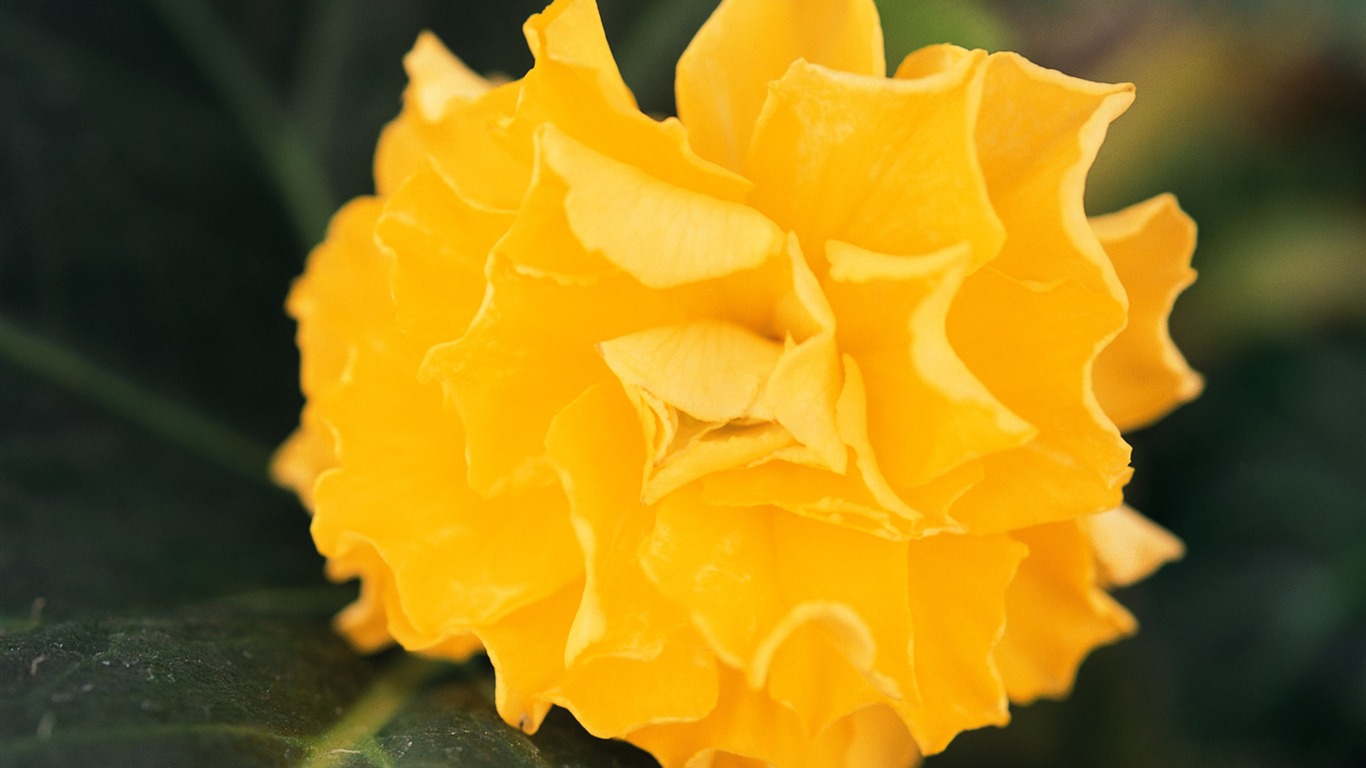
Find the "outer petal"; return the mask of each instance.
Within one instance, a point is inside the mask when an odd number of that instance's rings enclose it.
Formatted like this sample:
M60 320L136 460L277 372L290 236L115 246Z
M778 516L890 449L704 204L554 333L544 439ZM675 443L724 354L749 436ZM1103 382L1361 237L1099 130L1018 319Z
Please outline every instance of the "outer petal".
M902 722L884 706L874 706L859 710L812 737L804 732L794 712L769 698L764 692L751 690L735 670L723 670L718 706L712 713L698 721L645 728L630 734L628 739L651 752L665 768L762 768L768 764L794 768L902 768L911 763L916 752Z
M528 146L539 126L550 122L580 142L601 153L670 182L728 200L740 199L751 186L745 179L705 161L693 153L682 125L673 118L658 122L639 111L618 70L604 35L594 0L557 0L546 11L531 18L524 27L536 64L523 81L516 120L509 128Z
M412 50L405 56L404 63L411 82L405 93L405 108L415 110L425 122L434 123L440 120L448 105L468 102L477 98L492 87L488 81L474 72L446 48L434 34L425 31L420 33Z
M1078 80L1032 65L1014 54L997 54L990 57L977 135L979 154L993 205L1010 234L998 258L968 277L948 317L949 340L972 371L1006 407L1040 429L1038 436L1024 447L984 457L985 477L954 506L954 515L976 531L1000 530L1089 514L1116 506L1129 475L1127 446L1095 400L1091 384L1091 367L1100 349L1124 326L1126 307L1124 293L1105 254L1085 218L1082 199L1085 178L1109 123L1132 101L1132 87L1103 85Z
M596 81L596 89L611 107L634 108L635 102L621 77L607 43L597 5L595 0L556 0L543 12L531 16L523 26L528 45L538 64L554 62L580 68Z
M1162 195L1119 212L1091 219L1091 225L1110 258L1129 298L1129 325L1100 353L1094 370L1096 395L1105 411L1121 430L1135 429L1151 423L1180 404L1194 398L1202 389L1202 379L1189 366L1170 338L1166 321L1178 294L1195 280L1195 272L1188 266L1195 246L1195 225L1170 195Z
M335 629L355 648L364 653L379 651L393 644L395 639L388 629L386 601L398 605L397 596L392 584L392 574L371 547L362 547L352 551L346 556L339 554L327 560L326 569L327 577L338 582L354 579L360 580L360 593L357 599L337 614L333 622Z
M376 189L382 197L394 193L406 179L433 163L466 194L483 206L513 207L526 185L528 150L519 150L509 139L503 125L510 119L520 89L516 83L494 88L447 50L433 34L423 32L403 62L410 81L404 95L404 111L383 130L376 153L375 164Z
M455 415L445 409L440 388L417 383L418 354L404 349L400 339L390 337L358 351L348 372L349 384L321 402L323 412L336 433L341 466L318 482L312 532L321 553L332 556L360 541L373 548L391 571L402 604L389 611L391 630L407 648L427 648L549 594L582 573L582 561L568 521L567 506L558 488L544 487L490 501L479 498L464 482L462 427ZM399 635L393 622L400 613L409 631Z
M1092 649L1133 632L1137 626L1132 616L1100 588L1088 540L1079 522L1069 521L1012 532L1011 537L1029 546L1029 552L1007 594L1007 628L995 655L1012 701L1025 704L1041 696L1063 696L1070 690L1079 664Z
M1126 505L1086 518L1081 521L1095 554L1099 580L1106 587L1118 587L1127 586L1145 578L1162 565L1182 557L1184 553L1184 545L1176 536Z
M847 74L798 61L771 87L745 164L746 174L757 184L751 202L783 226L797 232L809 257L819 254L826 240L834 239L886 254L924 254L968 242L973 268L996 255L1004 235L987 198L972 139L980 97L984 52L959 52L942 71L917 79L885 80ZM818 259L811 265L818 276L824 275Z
M677 102L680 116L689 129L694 148L704 157L738 171L749 146L751 132L763 104L770 81L778 79L793 61L802 59L838 70L879 77L886 73L881 31L875 4L869 0L724 0L699 31L677 64Z
M392 258L375 247L373 234L383 203L376 198L358 198L341 209L332 220L327 237L310 255L304 273L295 283L286 302L286 309L299 323L297 339L301 352L301 384L305 395L311 397L338 382L355 345L380 332L393 314L389 292Z
M404 610L403 599L391 569L380 553L364 538L350 533L344 533L328 556L326 575L337 582L358 578L362 581L359 599L337 615L333 624L351 645L361 651L368 652L382 649L396 640L406 648L448 658L462 659L479 650L479 640L471 633L457 630L434 639L428 634L416 629Z
M332 220L326 240L311 252L305 272L295 283L286 302L287 311L298 321L297 341L301 354L301 387L307 400L299 426L271 461L272 478L298 493L305 506L311 509L313 487L320 473L337 464L332 434L312 398L338 385L355 343L378 331L388 319L392 310L387 292L391 261L373 245L373 228L381 209L381 202L373 198L359 198L341 209Z
M467 630L547 594L582 571L566 516L544 513L565 504L557 488L542 488L525 495L483 503L464 483L463 431L458 419L444 408L440 387L422 385L416 376L427 347L467 321L478 305L483 280L475 267L491 235L479 236L475 218L463 220L462 237L450 238L447 230L417 226L417 222L459 211L459 200L438 176L418 173L387 201L380 216L367 222L381 234L383 249L368 241L374 273L387 284L391 275L414 305L437 309L435 317L396 322L387 287L377 291L370 317L360 326L335 325L348 333L350 345L338 383L310 399L335 436L340 465L318 485L313 532L320 551L335 558L361 557L367 575L382 566L395 597L384 600L388 630L410 648L439 648L468 635ZM433 260L448 271L429 285L413 286L409 271L430 272ZM489 547L500 535L539 541L539 549L528 551L524 541ZM537 561L529 566L505 554L524 551ZM370 281L347 286L362 298ZM553 531L542 539L530 533L527 525L539 533Z
M910 542L908 561L915 672L921 698L919 703L894 705L906 721L923 754L941 752L955 735L963 730L1006 723L1009 719L1006 692L993 660L993 652L1006 626L1006 590L1026 552L1024 547L1005 536L970 536L942 535Z
M535 733L554 702L549 694L562 680L564 672L564 650L569 630L581 602L583 581L565 585L554 594L511 613L479 631L479 636L496 671L495 703L500 716L508 723L528 733Z
M772 510L760 509L710 507L702 503L694 487L684 487L659 501L655 526L641 550L641 566L662 593L689 609L693 622L725 664L744 669L764 635L779 621L786 608L778 593L778 568L769 532Z
M274 482L295 492L305 508L311 511L313 504L313 487L319 475L336 464L336 458L332 435L311 404L306 403L302 411L299 425L273 455L270 467L270 475Z

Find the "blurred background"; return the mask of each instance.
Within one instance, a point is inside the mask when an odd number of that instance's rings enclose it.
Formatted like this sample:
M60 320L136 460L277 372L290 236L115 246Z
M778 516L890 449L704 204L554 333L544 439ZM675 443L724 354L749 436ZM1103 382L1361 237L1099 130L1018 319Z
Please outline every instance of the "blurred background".
M519 25L541 2L279 0L3 0L0 4L0 646L17 655L41 631L58 647L89 627L138 616L187 617L188 605L224 605L225 596L265 595L317 626L347 595L323 588L301 510L263 480L268 452L293 428L300 403L292 325L281 309L286 290L337 204L371 190L370 161L380 127L397 113L404 77L400 60L420 29L432 29L476 70L518 77L530 64ZM966 734L929 766L1366 766L1366 230L1366 3L1356 0L1052 0L881 0L889 59L934 41L1018 51L1038 63L1093 80L1135 82L1138 102L1113 128L1090 180L1087 210L1098 214L1171 190L1200 225L1196 284L1176 305L1172 333L1208 383L1203 398L1134 436L1133 504L1187 540L1188 557L1120 596L1144 624L1139 637L1097 652L1083 667L1072 698L1019 709L1010 728ZM672 64L715 0L598 0L623 73L646 112L672 113ZM58 689L18 688L0 725L16 756L70 724L107 723L109 702L68 714ZM314 675L344 704L377 673L332 649ZM333 714L316 692L270 727L302 735L325 729ZM223 626L194 635L201 657L216 635L247 642L231 612L214 608ZM38 679L38 651L12 663L16 680ZM156 722L180 722L170 703ZM68 752L43 764L76 764Z

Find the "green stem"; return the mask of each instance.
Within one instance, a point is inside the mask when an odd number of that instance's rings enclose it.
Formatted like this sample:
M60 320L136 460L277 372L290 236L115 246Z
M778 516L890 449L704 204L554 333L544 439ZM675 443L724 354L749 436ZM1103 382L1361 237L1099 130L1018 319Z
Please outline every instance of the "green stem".
M357 20L354 0L312 0L305 17L295 65L296 77L290 92L292 115L297 124L312 138L316 146L325 146L332 130L332 122L340 102L339 95L345 83L343 76L346 53L350 47L348 42Z
M227 427L144 389L135 383L84 358L22 329L5 318L0 316L0 359L79 395L92 403L149 431L254 479L265 480L270 450Z
M204 0L147 0L205 76L261 154L279 192L303 247L312 247L322 236L335 203L320 158L274 95L270 84L232 37L226 33Z

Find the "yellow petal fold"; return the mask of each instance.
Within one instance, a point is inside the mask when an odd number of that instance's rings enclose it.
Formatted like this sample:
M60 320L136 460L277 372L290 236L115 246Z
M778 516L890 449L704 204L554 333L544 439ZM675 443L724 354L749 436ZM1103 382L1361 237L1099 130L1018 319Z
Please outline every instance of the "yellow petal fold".
M1096 394L1103 408L1121 430L1137 429L1156 420L1177 406L1194 398L1202 390L1202 378L1190 368L1168 334L1167 318L1178 295L1195 280L1195 272L1188 266L1195 246L1195 225L1170 195L1162 195L1115 213L1091 219L1091 225L1113 264L1129 300L1128 325L1098 356L1094 372Z
M567 666L606 655L649 661L662 653L667 642L688 619L677 605L664 600L640 569L636 554L641 542L653 524L653 511L640 502L638 470L646 449L633 411L620 389L609 384L593 386L556 416L546 437L547 452L569 496L570 518L586 563L586 579L582 601L566 641L565 658ZM608 464L596 460L602 453L621 451L622 461Z
M1132 87L1090 83L1033 65L1015 54L995 54L988 60L977 134L979 156L993 207L1010 234L996 259L966 278L948 316L948 338L965 364L1008 409L1040 429L1030 444L983 458L986 476L955 505L953 514L976 531L997 531L1090 514L1116 506L1129 475L1129 449L1099 405L1092 389L1092 369L1097 354L1124 326L1128 303L1113 267L1083 214L1084 180L1108 126L1132 101Z
M1007 624L996 657L1012 702L1027 703L1042 696L1059 697L1070 691L1078 665L1091 650L1133 632L1137 628L1133 617L1100 587L1087 536L1078 522L1070 521L1012 532L1011 536L1030 549L1007 593Z
M984 263L998 252L1004 235L988 200L972 139L981 95L984 52L974 52L935 75L910 80L885 80L839 72L798 60L771 86L744 168L756 185L751 200L756 207L801 237L809 257L820 253L825 241L834 239L882 253L923 254L968 242L973 266ZM820 277L824 265L816 261L812 267Z
M733 324L714 321L697 321L686 325L657 327L602 342L598 346L605 362L624 386L639 388L697 420L715 422L759 418L760 397L771 372L783 353L781 345Z
M667 182L729 200L737 200L751 188L748 181L695 155L688 142L686 131L677 119L655 120L641 113L622 79L604 35L596 5L592 0L558 0L542 13L532 17L524 27L536 64L522 81L515 119L508 127L527 146L540 126L551 123L573 139L611 158L636 167Z
M896 256L877 253L835 240L825 245L830 277L829 296L840 322L838 333L841 348L856 360L867 381L869 438L884 472L902 486L921 486L962 464L986 454L1018 446L1033 436L1037 430L1001 404L961 361L946 336L945 318L968 268L971 252L966 243L924 256Z
M756 267L785 253L786 239L779 228L751 208L666 183L634 167L613 160L578 143L551 126L542 133L540 141L548 166L564 180L568 190L563 206L570 227L586 250L595 252L651 288L665 288L713 278Z
M306 271L293 285L286 303L287 312L298 321L297 343L305 353L301 355L300 386L307 399L298 428L277 452L270 465L273 480L294 490L308 509L312 507L313 486L320 474L337 463L332 433L313 398L338 385L357 341L375 333L393 313L386 288L390 280L391 258L374 247L372 232L383 204L375 198L358 198L341 209L332 219L326 240L310 253Z
M1007 626L1006 586L1012 582L1027 549L1007 536L960 536L947 534L909 542L908 581L916 681L921 695L918 702L893 704L903 717L923 754L941 752L959 731L990 725L1001 725L1009 720L1005 687L992 659L995 648Z
M1117 506L1131 471L1127 464L1131 450L1101 411L1088 387L1090 364L1104 338L1100 329L1114 328L1116 307L1098 302L1095 294L1070 281L1043 284L1016 280L990 267L973 274L965 283L949 313L949 340L972 372L1010 410L1038 428L1038 435L1022 446L982 457L984 476L954 504L953 515L977 532L999 531L1095 513Z
M405 94L405 107L416 110L424 122L435 123L440 120L449 104L467 103L477 98L492 87L490 83L472 70L446 48L434 34L425 31L420 33L412 49L404 58L404 66L410 78L410 85Z
M801 59L837 70L878 77L886 74L880 23L872 0L724 0L702 27L680 59L677 67L676 96L680 116L687 126L698 153L715 162L738 171L749 146L751 132L764 102L770 81L777 80L793 61Z
M914 745L901 721L883 705L864 708L829 726L813 738L806 735L794 712L762 692L750 690L736 671L723 669L717 707L706 717L693 722L647 727L629 734L629 739L652 753L665 766L672 768L760 768L771 765L798 768L904 768L915 754Z
M560 488L545 486L493 500L482 499L463 482L464 470L462 430L456 414L446 409L440 388L417 382L419 360L381 342L356 354L349 371L349 384L321 402L336 436L342 467L327 474L318 482L312 532L321 552L328 555L346 537L359 538L375 549L391 571L413 634L398 638L408 646L424 647L487 622L551 592L582 573L582 563Z
M514 209L524 193L529 177L530 148L510 134L509 127L520 93L519 83L508 83L492 89L471 100L453 99L447 101L437 120L428 120L417 99L383 130L377 146L374 171L377 191L382 197L392 194L412 175L432 165L469 200L482 207L507 210Z
M1124 587L1144 579L1163 564L1179 559L1184 555L1184 545L1176 536L1125 504L1115 509L1086 518L1081 521L1095 555L1099 581L1106 587Z
M375 222L373 236L379 247L393 259L393 273L390 282L395 318L401 332L419 349L456 338L464 332L483 300L484 289L482 277L488 254L512 223L512 218L504 213L479 209L462 198L433 167L412 174L386 201L380 218Z

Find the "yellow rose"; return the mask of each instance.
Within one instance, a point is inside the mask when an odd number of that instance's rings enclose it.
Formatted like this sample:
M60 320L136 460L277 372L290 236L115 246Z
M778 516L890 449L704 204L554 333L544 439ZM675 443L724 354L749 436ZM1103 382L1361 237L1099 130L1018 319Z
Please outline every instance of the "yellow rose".
M1130 453L1119 432L1153 420L1201 388L1165 333L1169 306L1189 280L1194 226L1165 195L1101 219L1084 216L1083 182L1109 123L1131 103L1132 87L1081 82L1017 57L938 45L911 54L889 79L872 0L725 0L678 63L678 120L640 114L612 59L593 0L559 0L524 26L536 65L523 79L497 86L481 79L425 34L405 61L411 79L401 116L383 132L376 158L377 195L343 207L288 300L299 327L305 409L274 470L313 510L313 533L332 579L361 578L361 598L338 618L341 631L361 650L389 644L457 660L485 648L497 672L497 708L508 722L533 731L552 705L567 707L592 734L629 739L672 766L902 766L945 747L960 730L1007 722L1009 703L1065 694L1085 653L1134 629L1134 620L1105 590L1138 579L1181 551L1178 540L1121 504Z

